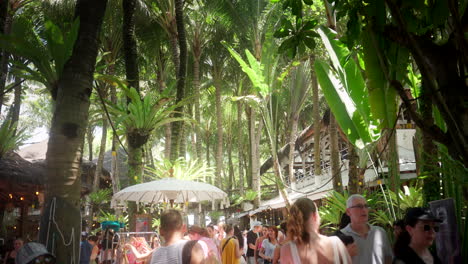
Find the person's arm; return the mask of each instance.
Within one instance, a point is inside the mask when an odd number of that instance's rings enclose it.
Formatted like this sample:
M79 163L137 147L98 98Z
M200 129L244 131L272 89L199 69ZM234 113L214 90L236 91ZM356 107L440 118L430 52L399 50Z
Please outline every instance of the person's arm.
M92 260L96 259L99 252L99 247L96 245L94 245L92 251L90 258L90 260Z
M193 247L191 253L191 259L190 264L200 264L205 263L204 254L203 250L200 244L198 243L196 243Z
M281 247L280 246L276 246L274 251L272 264L278 264L278 262L280 258L280 251Z
M259 257L258 254L258 245L260 238L257 238L255 242L254 251L254 258L255 264L257 264L257 258Z
M239 243L237 239L233 239L233 240L235 243L235 251L236 259L240 258L241 257L243 252L242 251L239 246Z
M270 260L270 257L269 257L264 254L264 250L263 250L265 247L266 239L262 241L262 247L260 251L259 252L259 256L264 259L269 260Z

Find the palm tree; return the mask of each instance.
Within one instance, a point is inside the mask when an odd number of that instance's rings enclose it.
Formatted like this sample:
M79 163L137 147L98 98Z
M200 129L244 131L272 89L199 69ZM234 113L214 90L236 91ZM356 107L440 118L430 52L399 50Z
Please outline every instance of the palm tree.
M179 47L179 62L177 74L177 82L176 99L176 103L180 102L184 99L185 87L187 56L187 47L184 21L183 14L183 0L175 0L175 8L177 31L177 36ZM183 123L181 122L174 122L172 127L171 150L171 160L175 160L179 156L183 155L185 158L185 153L178 153L179 149L182 131ZM175 116L177 118L181 117L184 110L182 105L178 105L180 106L176 109Z
M103 0L97 1L79 0L76 7L77 15L81 23L71 56L67 61L58 82L54 113L46 157L47 183L46 196L47 212L42 215L40 241L54 248L58 263L78 262L81 224L80 219L81 183L80 164L82 156L84 135L88 119L89 97L92 86L95 63L98 51L98 36L105 12L107 1Z

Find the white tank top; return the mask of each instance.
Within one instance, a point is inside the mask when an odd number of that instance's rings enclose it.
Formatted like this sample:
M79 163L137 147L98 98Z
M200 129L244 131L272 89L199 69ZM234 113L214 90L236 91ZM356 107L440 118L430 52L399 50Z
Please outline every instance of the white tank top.
M189 241L185 240L180 240L174 244L166 247L160 247L155 250L152 255L151 262L149 263L154 264L182 264L182 253L184 245Z

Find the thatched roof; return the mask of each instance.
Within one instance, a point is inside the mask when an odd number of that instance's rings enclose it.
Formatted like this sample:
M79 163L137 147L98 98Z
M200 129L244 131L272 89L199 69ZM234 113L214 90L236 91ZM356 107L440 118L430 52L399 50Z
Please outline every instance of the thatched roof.
M8 182L17 183L25 183L29 184L40 185L44 184L45 180L45 163L32 163L24 159L16 153L10 152L0 159L0 179Z
M18 203L15 199L21 196L28 200L32 197L29 197L37 191L42 191L46 182L46 168L44 160L29 162L16 153L10 152L0 159L0 207L7 202L13 202ZM96 168L96 163L85 161L81 163L82 194L86 194L90 192L92 185ZM100 188L109 188L111 183L110 178L110 174L107 170L103 169L101 170ZM12 199L9 195L13 193L15 197Z

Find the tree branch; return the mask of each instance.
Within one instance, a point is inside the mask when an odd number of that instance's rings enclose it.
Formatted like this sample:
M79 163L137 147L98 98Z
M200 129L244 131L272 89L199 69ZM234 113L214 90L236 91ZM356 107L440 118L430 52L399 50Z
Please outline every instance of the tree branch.
M416 125L435 140L443 144L448 145L450 144L450 139L437 125L427 123L416 111L416 106L413 99L409 97L407 93L400 82L396 80L392 80L390 83L395 89L398 93L410 115L412 120L416 123Z

